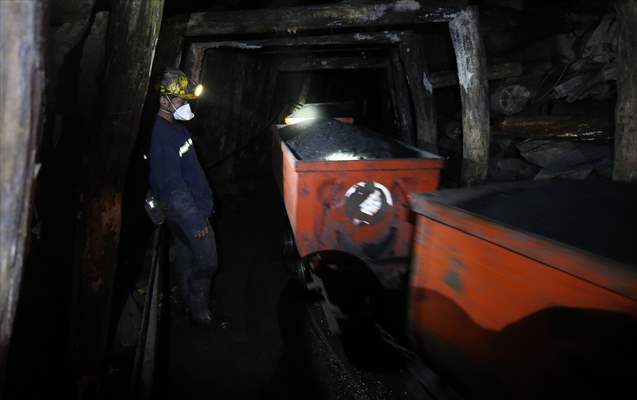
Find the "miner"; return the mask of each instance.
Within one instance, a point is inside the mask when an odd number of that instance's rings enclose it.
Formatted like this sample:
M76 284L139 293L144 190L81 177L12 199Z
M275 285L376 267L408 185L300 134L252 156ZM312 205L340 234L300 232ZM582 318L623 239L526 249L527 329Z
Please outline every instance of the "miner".
M194 83L181 70L169 69L164 72L159 87L159 109L153 128L149 152L150 184L153 194L158 201L173 238L175 254L175 270L181 295L193 321L201 325L209 326L213 323L209 307L211 280L218 270L217 252L214 233L209 221L214 206L212 192L203 169L196 154L191 134L183 122L191 120L194 116L188 102L197 99L203 91L203 87Z

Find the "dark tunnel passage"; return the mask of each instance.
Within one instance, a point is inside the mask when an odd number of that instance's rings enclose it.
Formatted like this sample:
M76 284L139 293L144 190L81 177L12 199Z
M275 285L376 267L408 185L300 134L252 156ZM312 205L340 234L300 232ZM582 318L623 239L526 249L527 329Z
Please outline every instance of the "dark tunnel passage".
M637 78L637 6L631 0L451 0L316 0L310 3L296 0L32 0L0 0L0 201L0 399L227 399L394 400L556 397L572 392L583 398L618 392L634 377L627 358L637 352L633 337L637 328L637 274L633 247L637 169ZM177 235L186 214L169 214L174 195L184 188L216 249L219 270L211 279L209 298L202 294L208 324L196 319L194 292L182 294ZM171 157L153 157L153 144L161 125L180 135ZM194 190L185 160L195 160L211 193L213 211L206 216L207 192ZM153 187L152 168L179 176L177 185L161 193ZM165 80L178 69L187 83ZM153 223L160 207L164 224Z
M212 284L213 309L227 320L229 327L210 334L195 327L175 310L180 307L173 283L170 288L173 292L167 314L163 346L160 351L163 368L158 372L161 383L155 390L162 398L214 396L221 398L331 398L338 395L334 385L360 385L354 377L330 377L329 362L340 362L336 357L315 352L329 336L320 330L313 329L308 319L317 310L307 307L307 295L294 283L282 257L283 236L290 228L274 178L270 150L272 146L270 125L283 122L288 115L305 104L320 103L347 103L357 105L349 110L356 123L387 134L394 132L385 71L380 69L300 71L272 73L273 57L256 55L246 51L213 51L206 52L201 79L208 92L192 107L197 117L192 126L201 161L214 187L216 212L213 220L218 242L221 270ZM380 385L370 390L385 399L389 394L389 388ZM355 351L361 354L372 349L373 343ZM400 367L388 367L399 375Z

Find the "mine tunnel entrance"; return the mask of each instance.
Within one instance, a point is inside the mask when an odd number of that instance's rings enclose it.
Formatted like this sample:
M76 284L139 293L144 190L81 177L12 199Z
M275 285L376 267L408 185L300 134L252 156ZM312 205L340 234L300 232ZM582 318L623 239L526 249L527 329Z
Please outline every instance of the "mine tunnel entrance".
M273 54L256 50L212 49L205 52L200 73L206 91L192 108L203 117L193 122L192 129L201 150L202 163L207 172L217 174L216 185L234 181L232 163L241 152L256 151L266 155L269 150L270 129L272 125L285 123L287 118L296 112L310 111L312 118L350 117L356 124L393 137L398 137L389 81L386 52L381 54L368 52L325 54L299 50L293 53ZM246 160L244 167L262 167ZM255 141L267 146L254 149Z

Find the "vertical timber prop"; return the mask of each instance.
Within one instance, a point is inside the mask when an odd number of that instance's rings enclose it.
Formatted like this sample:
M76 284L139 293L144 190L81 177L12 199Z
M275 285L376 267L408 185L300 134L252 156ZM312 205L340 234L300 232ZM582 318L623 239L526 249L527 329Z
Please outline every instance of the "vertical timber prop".
M479 21L479 15L477 7L467 7L459 12L454 19L449 22L450 33L456 56L458 76L461 95L462 109L463 145L462 181L465 186L479 185L487 178L490 132L490 113L489 104L486 53L480 32Z
M613 180L620 181L637 181L637 3L633 0L619 0L615 3L620 32L619 37L617 60L617 90L618 94L616 108L615 157L613 173Z
M82 199L82 226L79 234L83 241L80 251L78 286L76 291L78 299L75 327L78 331L79 372L88 379L97 375L104 358L108 338L112 291L117 263L121 221L121 204L124 181L139 128L143 104L146 97L153 57L158 37L164 4L164 0L114 0L112 4L107 41L107 63L103 91L103 100L100 124L95 136L91 140L87 154Z
M34 164L38 138L41 127L42 97L45 83L43 45L44 1L0 1L0 52L2 59L0 70L0 340L0 399L4 388L6 360L11 338L25 256L32 189L35 172Z
M432 85L430 80L429 75L425 52L425 43L423 38L415 35L411 35L399 45L400 55L405 70L411 96L414 106L414 114L416 126L416 145L420 148L428 151L437 152L437 123L435 111L435 105Z
M204 62L205 52L205 48L191 44L188 49L186 57L183 63L183 70L186 74L188 76L196 82L201 83L202 79L202 70Z
M178 15L171 18L162 23L156 49L152 70L154 75L159 75L166 67L178 68L182 61L181 59L184 46L184 38L188 17L187 15Z
M396 47L391 50L391 62L389 67L390 71L389 77L391 77L390 84L393 88L393 95L392 97L395 115L398 119L399 137L400 140L410 145L416 145L416 139L413 116L412 115L412 107L406 75L405 69L402 64L400 57L400 50Z
M162 73L166 68L178 68L182 62L182 56L185 38L184 37L188 16L186 15L178 15L162 21L152 63L150 84L154 86L158 83ZM153 126L158 108L158 103L157 94L153 87L148 92L146 96L142 113L141 126L140 132L149 132ZM149 141L149 137L143 136L140 139L141 143Z

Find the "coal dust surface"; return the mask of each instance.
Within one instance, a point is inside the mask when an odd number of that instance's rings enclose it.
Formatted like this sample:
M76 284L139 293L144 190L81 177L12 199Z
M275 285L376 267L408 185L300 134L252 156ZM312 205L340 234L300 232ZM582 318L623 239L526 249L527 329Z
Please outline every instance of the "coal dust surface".
M329 119L300 122L280 129L280 134L283 139L299 159L306 160L327 160L331 161L352 160L364 160L406 158L417 158L421 157L420 153L402 144L395 140L360 126L352 125Z

